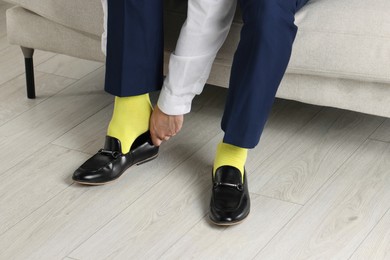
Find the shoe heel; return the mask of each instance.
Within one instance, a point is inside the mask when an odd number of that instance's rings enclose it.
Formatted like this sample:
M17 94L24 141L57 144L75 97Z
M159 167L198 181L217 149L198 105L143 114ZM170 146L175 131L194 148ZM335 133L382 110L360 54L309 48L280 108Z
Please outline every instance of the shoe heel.
M156 154L156 155L147 159L143 161L141 161L135 164L138 166L151 161L157 158L158 156L158 154Z

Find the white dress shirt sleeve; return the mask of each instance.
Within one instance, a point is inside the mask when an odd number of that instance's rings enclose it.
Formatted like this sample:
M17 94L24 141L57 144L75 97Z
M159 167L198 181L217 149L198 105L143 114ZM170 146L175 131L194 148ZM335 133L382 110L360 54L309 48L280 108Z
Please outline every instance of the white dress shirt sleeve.
M165 113L171 115L177 115L189 113L191 109L191 105L193 98L201 93L208 78L215 58L218 51L224 42L228 34L235 13L237 2L236 0L189 0L187 19L182 28L175 51L171 55L169 65L169 71L162 88L158 101L159 108Z
M107 40L107 29L108 11L107 0L101 0L102 2L103 11L104 17L104 24L103 22L104 31L101 38L101 45L102 51L106 56Z

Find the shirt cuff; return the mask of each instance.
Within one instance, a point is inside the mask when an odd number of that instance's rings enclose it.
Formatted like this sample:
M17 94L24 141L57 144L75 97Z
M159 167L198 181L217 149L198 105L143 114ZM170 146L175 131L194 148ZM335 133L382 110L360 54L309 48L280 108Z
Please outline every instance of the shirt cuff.
M193 97L189 95L183 96L177 96L173 95L164 87L163 87L160 93L159 98L157 104L160 110L166 114L169 115L183 115L189 113L191 110L191 106Z

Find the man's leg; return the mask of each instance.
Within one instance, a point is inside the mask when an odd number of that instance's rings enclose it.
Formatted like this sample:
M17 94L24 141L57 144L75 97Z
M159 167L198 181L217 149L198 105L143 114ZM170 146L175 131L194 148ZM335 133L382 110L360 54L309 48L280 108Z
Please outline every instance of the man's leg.
M309 0L239 0L242 9L244 24L241 34L241 40L234 57L228 97L222 122L222 128L225 132L224 142L244 148L254 148L258 143L276 94L277 89L283 77L289 61L293 44L297 31L297 27L294 23L296 12Z
M163 79L163 0L118 0L112 1L102 0L103 8L106 14L105 19L107 30L106 67L105 90L115 96L115 104L112 118L108 128L105 147L75 171L73 178L76 182L93 185L104 184L119 178L124 171L133 164L138 164L157 157L158 148L152 145L148 129L150 116L152 111L148 93L160 89ZM103 34L103 45L105 40Z
M244 24L241 33L241 39L234 57L228 96L221 125L225 133L223 142L218 145L214 169L214 176L215 180L210 210L210 219L217 224L228 225L240 222L248 215L250 206L248 186L244 167L248 148L254 148L258 143L276 94L277 89L285 72L290 58L292 47L298 27L294 24L294 14L309 0L238 0L242 10ZM237 188L235 192L233 187Z
M149 120L152 110L148 93L160 89L163 81L163 1L159 0L147 0L143 1L133 0L119 0L114 1L108 1L108 13L107 30L108 34L107 49L105 90L115 96L115 106L112 119L108 128L107 135L117 138L121 141L123 153L128 153L132 144L137 137L148 130L149 126Z
M158 90L161 88L163 80L163 1L159 0L116 0L114 1L108 1L107 42L106 73L105 90L110 94L121 97L135 96Z

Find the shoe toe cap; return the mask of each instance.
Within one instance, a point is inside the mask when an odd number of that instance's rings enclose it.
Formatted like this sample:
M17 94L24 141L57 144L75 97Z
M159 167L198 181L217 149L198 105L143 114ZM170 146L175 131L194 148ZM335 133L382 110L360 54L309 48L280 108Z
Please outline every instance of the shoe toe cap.
M101 177L101 174L97 171L88 171L82 168L78 168L73 174L72 178L74 181L85 182L89 182L93 183L94 182L98 182Z
M241 204L239 208L233 209L220 209L214 206L210 206L210 213L209 215L211 220L216 223L222 223L220 224L227 223L231 223L238 222L246 218L249 213L250 207L248 203L247 205L248 202Z

